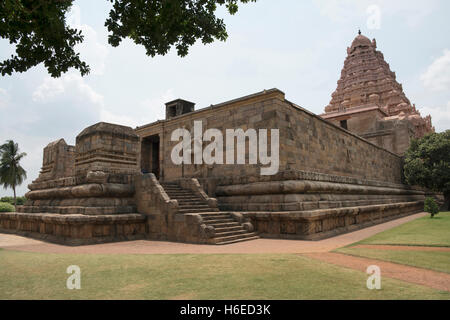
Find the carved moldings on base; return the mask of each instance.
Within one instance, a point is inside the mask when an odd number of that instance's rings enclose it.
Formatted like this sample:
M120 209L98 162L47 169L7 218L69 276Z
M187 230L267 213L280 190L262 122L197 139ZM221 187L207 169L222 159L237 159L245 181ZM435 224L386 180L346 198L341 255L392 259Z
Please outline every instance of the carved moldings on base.
M104 216L69 215L47 214L11 213L0 213L0 231L5 232L18 234L67 245L81 245L125 240L142 239L146 238L146 216L138 214L110 215Z
M249 212L243 213L246 218L249 218L261 237L284 239L313 240L319 240L371 226L423 211L423 201L418 201L414 202L367 206L297 212Z

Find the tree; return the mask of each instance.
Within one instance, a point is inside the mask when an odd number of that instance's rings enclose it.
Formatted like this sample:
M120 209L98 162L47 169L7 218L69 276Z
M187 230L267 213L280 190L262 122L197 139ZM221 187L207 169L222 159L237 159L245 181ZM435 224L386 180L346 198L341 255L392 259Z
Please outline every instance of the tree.
M225 41L228 37L223 19L217 18L215 14L218 5L225 5L229 13L233 15L238 11L238 3L254 2L257 0L109 0L113 5L105 24L109 32L108 42L116 48L124 38L131 38L136 44L145 46L147 56L164 55L175 45L179 56L186 56L189 48L199 39L205 44L213 43L214 39ZM16 45L16 55L0 63L0 71L2 75L10 75L14 72L23 72L43 62L52 77L58 77L72 67L79 70L82 75L88 74L90 70L88 65L80 59L79 54L75 52L74 46L84 40L81 31L66 26L66 14L72 6L73 0L1 0L0 5L0 38L9 39L10 43Z
M439 207L434 198L430 197L427 197L424 202L424 211L430 213L431 218L432 218L437 214L439 213Z
M407 183L411 185L418 185L427 188L436 192L443 192L445 201L444 206L444 210L448 210L450 201L450 130L440 133L434 133L427 135L421 139L414 139L406 153L405 158L404 172Z
M16 194L16 186L21 185L26 178L26 171L21 167L20 162L21 159L26 156L26 153L20 153L19 150L18 144L11 140L9 140L4 144L0 146L0 185L1 183L6 190L9 187L13 189L14 197L14 206L16 207L17 203Z

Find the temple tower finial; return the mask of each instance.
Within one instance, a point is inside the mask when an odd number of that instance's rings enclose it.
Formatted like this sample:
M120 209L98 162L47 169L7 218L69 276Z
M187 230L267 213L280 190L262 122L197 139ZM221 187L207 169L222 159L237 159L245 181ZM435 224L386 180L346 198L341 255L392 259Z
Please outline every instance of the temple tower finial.
M361 30L359 28L358 33L360 36L361 34Z

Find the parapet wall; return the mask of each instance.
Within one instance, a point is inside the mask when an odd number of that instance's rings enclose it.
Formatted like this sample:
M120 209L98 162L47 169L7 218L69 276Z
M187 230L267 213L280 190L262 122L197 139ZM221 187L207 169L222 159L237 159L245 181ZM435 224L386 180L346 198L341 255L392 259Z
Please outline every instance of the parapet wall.
M341 128L331 124L319 117L297 106L286 101L278 110L278 122L280 129L280 140L284 145L281 149L280 155L282 166L288 170L293 169L355 178L365 180L375 180L387 183L402 184L402 158L364 139Z

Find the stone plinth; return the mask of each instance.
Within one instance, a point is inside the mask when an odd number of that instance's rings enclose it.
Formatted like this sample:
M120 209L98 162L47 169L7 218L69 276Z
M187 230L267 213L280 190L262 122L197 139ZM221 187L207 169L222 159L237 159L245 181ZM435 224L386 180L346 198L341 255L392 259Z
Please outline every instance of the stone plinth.
M326 209L308 211L276 212L246 212L242 214L250 220L262 237L269 238L307 240L320 240L364 228L423 211L423 201L418 201L414 202L400 203L340 208Z
M138 172L137 161L139 149L138 137L131 128L107 123L98 123L82 131L77 137L75 146L69 146L61 139L48 145L44 150L43 166L39 177L29 185L30 192L26 194L27 202L18 208L18 213L0 215L0 221L4 230L15 231L66 244L81 244L120 240L145 236L146 216L138 214L134 198L134 189L133 176Z
M110 215L102 216L71 215L49 214L19 213L2 213L0 216L0 232L13 233L67 245L81 245L117 241L144 239L146 236L146 216L138 214Z

